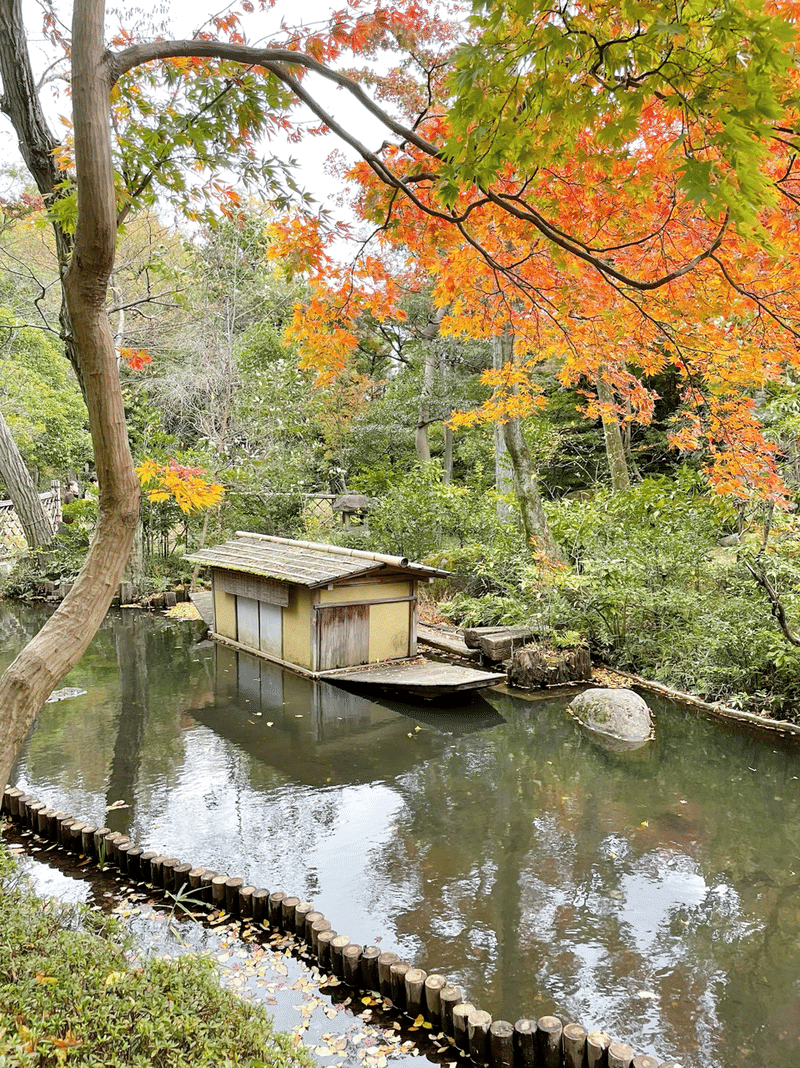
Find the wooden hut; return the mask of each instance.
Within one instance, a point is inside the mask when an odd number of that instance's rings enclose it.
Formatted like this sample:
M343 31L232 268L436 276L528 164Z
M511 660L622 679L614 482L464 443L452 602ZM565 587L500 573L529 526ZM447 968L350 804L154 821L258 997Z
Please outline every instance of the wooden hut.
M213 637L315 677L334 670L413 657L417 652L417 585L449 574L445 571L410 562L404 558L339 547L237 531L235 539L188 556L188 560L206 565L211 569L214 611Z

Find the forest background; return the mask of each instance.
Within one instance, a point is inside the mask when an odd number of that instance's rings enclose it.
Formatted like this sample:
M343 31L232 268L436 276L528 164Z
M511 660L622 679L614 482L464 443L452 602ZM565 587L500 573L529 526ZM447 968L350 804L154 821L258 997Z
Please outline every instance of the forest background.
M402 113L404 135L356 164L334 156L330 170L342 189L343 219L309 201L291 168L251 150L260 137L286 129L276 88L269 101L230 72L179 59L120 78L110 100L118 179L119 242L107 302L131 448L144 486L140 550L129 565L137 582L192 581L184 553L239 528L323 540L410 556L454 570L436 609L453 624L527 623L558 645L588 638L597 657L680 689L772 716L797 718L800 657L796 640L800 398L796 370L796 206L794 184L794 10L708 4L697 17L665 23L662 8L587 8L599 21L616 19L608 38L628 49L624 62L564 8L557 34L541 13L539 29L569 43L555 59L530 48L510 81L487 93L490 64L519 46L524 4L475 7L470 32L462 12L399 6L279 32L298 52L330 65L349 49L347 75ZM79 382L65 358L58 239L76 229L69 118L57 162L66 182L49 201L22 170L6 169L2 197L0 297L3 365L0 410L36 489L74 473L85 486L95 461ZM98 502L91 494L65 506L67 523L6 579L5 595L23 595L78 575L94 528ZM653 116L665 93L656 68L634 68L659 41L665 56L697 32L727 78L715 84L705 68L703 109L680 88L681 108ZM368 519L346 527L320 502L348 491L369 498ZM566 107L580 97L570 63L590 74L580 123L570 126ZM228 13L213 25L214 40L241 35L239 18ZM631 109L595 105L612 77L611 97L634 96ZM152 27L127 27L114 43L129 48ZM535 198L561 210L557 226L530 207ZM405 174L403 201L380 167ZM212 110L222 91L241 90L232 107ZM744 64L733 43L747 40L752 62ZM432 156L427 137L449 147ZM169 110L183 93L189 110ZM523 112L531 136L518 136Z

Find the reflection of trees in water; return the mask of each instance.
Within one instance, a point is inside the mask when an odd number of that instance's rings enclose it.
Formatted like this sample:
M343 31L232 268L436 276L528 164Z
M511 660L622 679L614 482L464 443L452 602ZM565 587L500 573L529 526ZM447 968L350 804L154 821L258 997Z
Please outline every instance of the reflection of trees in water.
M120 705L116 723L116 733L106 792L106 802L109 807L120 800L130 807L134 798L147 722L148 696L147 637L149 629L138 612L124 611L114 618L113 624L120 685ZM107 826L126 834L130 832L132 808L127 807L107 812Z
M788 802L786 763L774 760L766 743L689 716L676 718L645 760L631 762L596 748L551 706L530 705L529 715L507 709L508 727L473 737L468 751L446 748L440 760L411 771L398 782L405 804L393 843L374 859L378 884L417 888L419 904L398 918L398 931L418 938L426 966L457 976L484 1008L513 1020L522 1012L558 1011L587 1024L617 1027L640 1049L652 1045L661 1053L702 1054L705 1064L751 1064L747 1054L730 1058L729 1043L750 1044L759 1019L778 1018L794 1047L786 1066L798 1063L800 1017L790 1012L797 1005L800 946L796 937L800 908L787 859L796 856L800 800L796 786L782 822L770 820L762 800L775 792ZM764 870L772 872L772 885L759 882ZM757 766L761 781L754 785L751 768Z
M23 603L11 602L4 602L0 614L0 654L3 664L9 663L17 653L39 630L47 617L40 606L32 607Z

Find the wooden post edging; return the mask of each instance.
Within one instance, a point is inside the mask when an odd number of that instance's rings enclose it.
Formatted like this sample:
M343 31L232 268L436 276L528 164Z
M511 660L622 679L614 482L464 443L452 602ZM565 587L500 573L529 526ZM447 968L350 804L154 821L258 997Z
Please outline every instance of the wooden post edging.
M416 1020L419 1016L451 1038L477 1068L676 1068L677 1062L634 1053L629 1044L614 1041L603 1031L586 1032L582 1026L547 1015L535 1019L521 1018L514 1023L496 1019L462 999L461 989L449 984L444 976L427 972L399 959L398 954L352 943L349 937L332 930L331 923L311 904L293 896L247 885L242 878L222 874L144 849L124 835L79 820L45 805L19 788L5 786L0 813L42 839L52 841L65 850L95 860L103 867L112 866L134 883L143 882L177 899L185 896L208 907L292 935L308 954L316 958L322 971L355 988L381 995L394 1007Z

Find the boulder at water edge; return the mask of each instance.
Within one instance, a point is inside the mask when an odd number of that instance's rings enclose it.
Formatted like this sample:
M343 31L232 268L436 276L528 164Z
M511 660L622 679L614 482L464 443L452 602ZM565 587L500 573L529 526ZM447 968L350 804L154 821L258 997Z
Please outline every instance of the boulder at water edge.
M568 710L579 722L590 730L620 743L623 748L636 748L653 737L654 729L650 711L645 701L632 690L621 688L592 688L581 693L568 705Z

